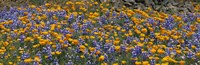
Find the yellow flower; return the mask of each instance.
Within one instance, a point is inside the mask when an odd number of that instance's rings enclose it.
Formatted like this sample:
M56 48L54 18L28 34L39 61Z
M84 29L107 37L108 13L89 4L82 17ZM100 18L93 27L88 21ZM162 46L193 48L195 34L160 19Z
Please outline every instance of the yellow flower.
M85 56L83 55L81 55L80 58L85 58Z
M66 48L69 46L67 44L63 44L63 47Z
M170 61L170 57L168 56L165 57L161 60L164 62L169 62Z
M155 57L155 59L157 62L160 58L159 57Z
M102 54L98 59L99 61L103 61L105 58Z
M118 51L120 51L120 46L115 46L115 50Z
M108 65L108 64L104 62L102 63L100 64L102 65Z
M184 40L183 39L179 39L178 42L180 43L184 43Z
M122 65L125 65L126 63L127 62L123 60L122 62L121 60Z
M33 45L33 48L36 48L40 46L40 44L35 44L37 45Z
M118 43L121 41L116 40L114 41L114 45L120 44Z
M182 53L181 50L176 50L177 55L178 54L181 54Z
M158 49L157 52L160 54L164 54L166 52L162 49Z
M150 51L151 53L155 53L157 51L155 49L151 49Z
M165 62L160 65L169 65L169 62Z
M98 17L99 15L99 13L95 12L94 11L93 16Z
M46 19L48 17L44 14L42 14L42 19Z
M58 55L59 55L63 52L58 51L54 52Z
M43 40L40 40L39 43L41 45L45 45L47 43Z
M59 29L63 27L61 25L57 25L58 30Z
M89 36L85 36L87 40L88 38L89 40Z
M121 27L119 26L115 29L119 31L120 29L121 31Z
M26 59L23 61L26 63L32 62L32 59L30 58Z
M69 38L68 41L70 41L70 42L74 40L71 38Z
M127 31L124 29L122 29L121 32L125 33Z
M54 45L52 45L52 48L56 48L57 47L54 43Z
M40 62L41 61L39 57L40 56L35 56L34 59L34 61Z
M63 44L64 42L64 40L58 40L60 41L58 42Z
M144 46L144 43L142 43L138 42L137 45L141 47Z
M33 38L29 37L28 37L25 39L25 41L29 41Z
M155 58L151 56L147 58L151 59L150 60Z
M146 27L145 29L144 27L141 31L144 33L148 32L147 31Z
M150 65L148 61L144 61L143 60L142 65Z
M4 44L3 44L5 47L9 45L9 43L8 42L4 42Z
M197 22L199 22L200 24L200 18L197 18Z
M94 2L95 5L99 4L97 3L99 2Z
M88 44L87 43L83 44L87 47L88 47Z
M66 38L70 38L72 35L73 34L66 34Z
M9 65L13 65L13 62L8 62Z
M94 39L96 37L94 36L90 36L91 39Z
M118 65L118 63L114 63L111 65Z
M196 46L192 45L192 49L196 49Z
M117 37L119 35L116 33L114 33L114 36ZM129 33L129 35L130 35L130 34Z
M48 7L52 5L50 3L46 3L45 6Z
M36 8L36 6L35 5L31 5L30 8Z
M89 47L90 52L96 51L95 50L95 48L91 47Z
M142 63L137 61L136 60L135 65L141 65Z
M84 45L80 45L80 47L79 47L82 52L84 52L86 48Z
M141 33L142 32L137 29L133 30L138 34L139 34Z
M200 52L199 52L195 54L197 57L200 57Z
M52 55L55 55L55 52L51 52Z
M145 34L141 33L140 35L141 37L145 37Z
M185 61L179 61L180 65L184 65L185 63Z
M77 39L73 39L75 40L72 40L72 44L77 45L78 45L79 41Z
M154 65L162 65L158 63L156 64Z
M42 34L47 35L48 35L48 32L42 32Z

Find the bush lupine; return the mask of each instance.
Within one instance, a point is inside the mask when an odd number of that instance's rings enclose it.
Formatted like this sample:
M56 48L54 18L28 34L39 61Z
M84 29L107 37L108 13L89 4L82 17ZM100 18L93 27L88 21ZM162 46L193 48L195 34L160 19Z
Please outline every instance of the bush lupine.
M107 3L89 2L73 2L69 1L65 3L67 4L61 6L59 5L47 3L45 5L39 6L32 5L21 7L11 7L10 10L5 10L0 12L0 48L0 64L6 64L4 65L12 64L16 65L20 64L24 65L29 64L37 65L42 64L46 64L79 65L111 65L142 65L170 65L175 64L180 65L195 64L199 64L200 60L200 47L199 43L200 33L200 20L199 13L179 13L171 15L161 12L154 11L149 8L146 10L131 9L124 7L116 9Z

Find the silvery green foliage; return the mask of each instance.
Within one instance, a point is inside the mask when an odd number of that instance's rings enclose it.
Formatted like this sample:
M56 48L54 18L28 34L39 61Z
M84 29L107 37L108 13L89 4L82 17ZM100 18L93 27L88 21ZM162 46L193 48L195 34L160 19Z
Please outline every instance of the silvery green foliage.
M147 8L145 7L150 7L157 11L168 12L172 12L176 13L180 11L187 12L192 12L194 11L194 7L192 2L188 0L179 1L175 0L118 0L120 1L124 1L117 4L120 4L117 6L120 6L122 4L128 7L136 9L140 9L142 10ZM196 0L192 0L192 1L197 2Z

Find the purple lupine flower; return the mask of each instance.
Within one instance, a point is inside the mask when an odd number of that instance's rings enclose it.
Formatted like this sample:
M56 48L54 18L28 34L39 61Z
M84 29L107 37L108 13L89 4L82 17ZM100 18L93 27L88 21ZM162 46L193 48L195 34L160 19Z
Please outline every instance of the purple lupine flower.
M69 53L66 53L65 58L69 59L69 55L70 57Z
M121 46L120 47L121 51L124 52L126 51L126 47L127 46L123 45Z
M120 18L124 18L124 15L121 11L119 17Z
M166 50L166 55L169 56L170 54L170 49L168 47Z
M55 60L54 58L53 64L55 65L59 65L57 57Z
M190 22L188 18L189 17L184 16L186 17L183 17L183 21L186 22Z
M195 16L191 13L186 15L188 16L187 17L192 21L196 20L195 19Z
M110 16L110 11L109 10L104 14L108 17Z
M135 51L137 55L142 53L142 51L141 47L137 46L136 45Z
M155 65L155 61L156 63L155 59L151 59L150 61L150 65Z
M92 42L92 46L96 47L98 45L96 40L93 40Z
M73 65L75 64L71 61L73 60L69 60L67 64L65 65Z
M85 44L85 40L84 40L80 38L78 39L81 44Z
M124 23L128 23L130 21L128 16L126 15L123 17L125 18Z
M81 20L82 22L85 18L85 15L83 13L81 16Z
M53 60L51 52L52 52L51 47L50 45L46 45L46 50L45 47L43 47L46 51L48 56L48 60Z
M193 48L192 47L192 43L188 42L190 44L187 44L189 49Z
M22 34L21 36L20 34L20 42L23 42L26 37L24 37L26 36Z
M193 54L194 56L193 52L188 52L187 57L188 58L193 58Z
M112 14L113 17L117 16L117 13L114 11Z
M23 53L21 56L22 61L23 60L30 57L30 54L28 53Z
M61 48L62 45L61 44L56 44L56 50L62 49Z
M68 20L69 23L73 23L72 22L74 18L74 16L75 15L71 14Z
M131 43L132 41L131 42L131 37L128 36L126 40L126 43Z
M147 60L148 56L148 53L147 52L143 52L142 55L143 60Z
M86 63L88 65L92 65L92 63L89 59Z
M123 40L123 44L127 44L127 40Z
M106 62L110 61L109 60L108 55L106 54L104 54L105 59L103 60Z
M80 51L80 49L77 45L75 52L75 53L79 53Z
M111 62L116 61L116 60L115 56L111 56L111 57L109 61Z
M132 54L132 58L136 58L137 56L137 55L136 51L132 51L131 54Z
M107 23L106 20L107 19L103 16L100 17L100 22L104 23L103 24Z
M101 50L101 46L99 45L98 44L95 48L98 50Z
M66 11L60 11L56 13L58 17L63 18L65 17L66 13Z
M112 46L111 46L108 51L108 54L114 53L115 51L114 47Z
M103 51L106 52L107 52L110 47L110 44L106 44L108 43L104 44Z
M79 28L78 24L76 22L72 24L72 28L75 29L76 32L78 32Z
M76 59L76 61L77 63L80 59L81 58L77 55L75 59Z
M81 22L82 20L80 15L78 15L76 19L76 22Z
M39 63L35 61L34 60L33 65L39 65Z

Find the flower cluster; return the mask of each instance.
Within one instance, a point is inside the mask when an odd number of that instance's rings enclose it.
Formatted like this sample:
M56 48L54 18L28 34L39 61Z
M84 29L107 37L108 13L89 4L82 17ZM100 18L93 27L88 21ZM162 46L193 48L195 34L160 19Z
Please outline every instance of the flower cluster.
M90 1L86 2L82 1L76 2L68 1L64 6L48 3L44 5L40 6L31 5L19 7L12 7L8 10L4 10L0 12L0 65L30 65L51 64L55 65L59 64L64 65L134 65L175 65L173 64L181 65L196 64L200 64L200 13L178 13L173 15L162 12L153 11L150 7L146 10L132 9L125 7L120 8L116 8L112 5L105 2L101 3Z

